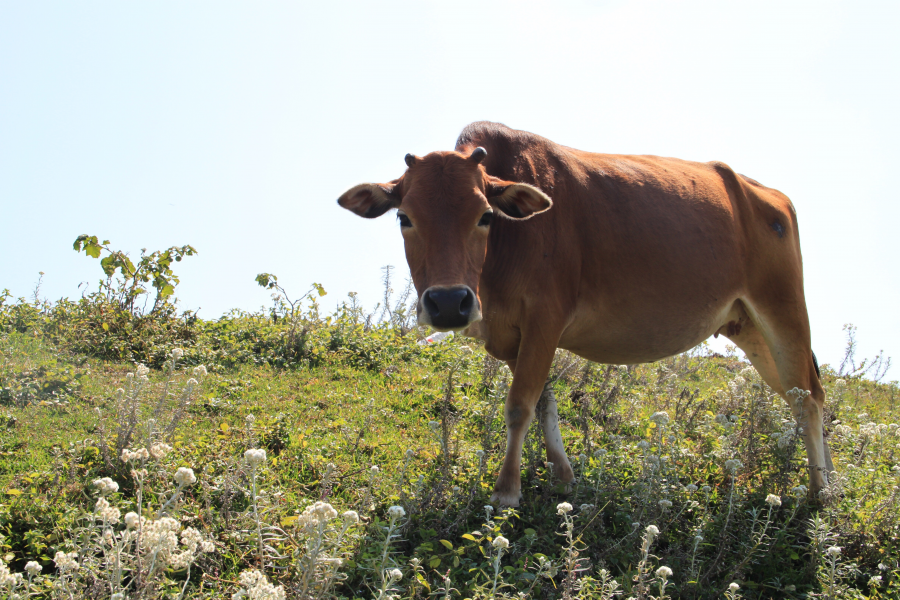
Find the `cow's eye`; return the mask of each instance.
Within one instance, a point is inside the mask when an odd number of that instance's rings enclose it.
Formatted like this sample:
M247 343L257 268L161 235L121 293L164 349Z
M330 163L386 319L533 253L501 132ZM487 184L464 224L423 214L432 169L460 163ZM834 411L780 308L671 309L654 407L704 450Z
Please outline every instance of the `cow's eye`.
M407 215L401 212L398 212L397 215L398 220L401 227L412 227L412 224L410 220Z
M493 211L488 211L483 214L478 223L478 227L479 226L485 227L490 225L493 219Z

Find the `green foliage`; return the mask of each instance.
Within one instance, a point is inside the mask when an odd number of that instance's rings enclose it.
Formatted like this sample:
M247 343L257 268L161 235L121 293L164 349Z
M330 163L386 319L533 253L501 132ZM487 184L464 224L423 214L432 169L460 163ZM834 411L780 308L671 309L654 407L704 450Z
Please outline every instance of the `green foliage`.
M867 379L859 368L842 378L829 365L822 366L830 447L839 473L820 503L796 487L806 481L802 438L786 405L735 355L711 356L701 348L654 364L625 367L592 364L560 351L551 373L559 406L561 433L578 480L569 490L560 485L544 462L542 435L537 419L526 439L522 465L523 503L517 511L485 511L506 445L502 408L511 374L473 341L455 338L427 345L410 325L407 300L393 303L386 291L382 317L363 313L354 296L331 315L322 315L317 299L326 292L317 284L293 301L273 274L260 273L255 282L273 292L273 309L256 313L234 311L214 321L177 311L171 294L146 313L134 309L139 268L94 236L80 236L75 249L100 260L108 281L97 293L49 304L0 294L0 549L14 572L33 559L52 572L54 552L72 548L69 533L91 509L90 482L109 475L121 485L121 506L135 508L139 488L154 507L165 503L166 478L177 465L194 468L199 482L183 499L185 513L217 547L198 564L211 577L203 587L175 571L160 576L160 594L192 581L185 597L229 598L241 573L253 566L287 589L330 590L342 597L583 598L643 597L720 598L734 581L742 598L895 597L900 587L900 511L898 438L896 388ZM167 371L151 374L144 391L161 406L175 402L181 426L167 438L174 448L168 474L140 484L115 458L125 446L139 447L150 412L125 410L126 373L138 361ZM360 532L335 543L336 523L321 544L300 528L300 516L316 500L360 514ZM209 370L192 395L178 398L170 383L192 375ZM242 457L251 448L266 449L269 460L251 473ZM145 254L149 274L165 253ZM312 585L309 574L328 574L321 586ZM388 506L402 506L404 517L389 517Z
M99 241L97 237L83 234L76 239L72 248L78 252L83 251L88 256L98 259L105 250L108 254L99 262L107 279L100 282L100 291L106 295L107 300L116 303L119 309L134 314L144 312L134 304L138 297L148 292L144 284L150 283L157 292L150 312L152 314L165 309L169 298L173 296L180 279L174 272L172 268L174 262L179 262L186 256L191 256L197 253L196 249L189 245L171 247L162 251L157 250L147 255L146 249L142 249L140 259L136 265L124 251L111 249L109 240Z

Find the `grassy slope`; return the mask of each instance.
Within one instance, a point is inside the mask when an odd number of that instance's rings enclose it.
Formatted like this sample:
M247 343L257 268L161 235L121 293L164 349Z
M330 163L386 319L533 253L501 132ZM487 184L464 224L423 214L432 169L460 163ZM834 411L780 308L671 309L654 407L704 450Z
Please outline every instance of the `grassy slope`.
M380 550L376 522L391 504L402 504L410 516L394 559L402 567L413 557L421 558L433 589L447 572L461 593L492 576L487 544L461 537L482 527L486 503L503 455L505 436L497 389L504 377L475 344L453 343L405 353L409 360L380 360L361 368L357 355L334 351L307 368L276 368L266 363L211 367L179 429L165 469L191 465L200 480L182 510L218 542L218 551L202 565L212 581L235 581L239 570L253 564L253 540L232 533L246 524L247 496L227 493L228 481L244 481L239 458L248 447L266 447L270 459L261 477L267 523L281 523L314 500L327 499L340 509L355 508L370 524L365 537L353 546L341 595L369 596L374 574L364 567ZM651 553L675 571L676 593L686 597L719 597L731 579L741 583L745 597L797 597L819 588L806 523L816 509L803 501L789 522L795 504L788 500L792 487L805 482L802 443L780 452L769 439L789 414L783 402L748 384L738 389L728 387L745 365L733 357L684 356L624 370L560 359L556 367L563 437L581 482L576 495L560 496L542 460L534 426L526 448L522 506L502 529L514 545L503 561L505 582L526 590L538 556L560 556L558 501L601 506L600 513L575 523L593 567L606 566L623 586L629 586L639 559L639 537L631 523L657 524L662 532ZM19 572L27 559L40 559L51 570L53 551L62 548L79 509L91 509L89 481L113 474L122 485L123 502L131 498L126 475L112 473L100 458L97 407L104 416L104 431L113 431L114 396L132 365L69 354L31 335L10 333L0 341L2 387L32 390L29 402L4 405L0 442L0 511L7 562ZM846 557L859 563L862 574L847 580L866 595L869 575L883 574L882 594L896 594L898 563L894 463L898 439L889 432L869 443L855 431L861 423L896 421L891 389L864 381L852 381L837 399L833 393L828 410L855 432L832 445L838 470L850 478L826 512ZM771 492L785 498L763 545L743 564L754 536L753 509L765 520L765 496ZM535 597L556 597L563 586L563 574L534 586ZM674 420L662 441L647 416L664 409ZM732 490L722 462L735 456L745 464ZM669 457L663 471L648 471L646 454ZM690 496L684 485L711 485L708 497ZM382 469L374 479L371 505L365 505L372 464ZM722 427L711 418L718 414L735 415L735 426ZM387 336L378 343L410 347L410 341ZM214 584L212 596L230 597L226 584ZM452 364L459 367L447 396L447 371ZM439 444L442 431L449 442L446 464ZM483 473L475 454L481 448L487 453ZM187 362L208 358L199 346ZM694 536L700 530L704 539L693 556ZM833 374L825 370L825 386L833 391ZM670 498L674 505L664 512L658 499ZM151 493L163 490L164 478L160 477ZM647 452L636 446L643 439L652 445ZM322 482L330 462L336 472ZM252 413L256 419L249 429L244 418ZM603 457L593 455L599 447L610 452ZM692 558L698 567L691 584ZM416 591L404 580L407 595Z

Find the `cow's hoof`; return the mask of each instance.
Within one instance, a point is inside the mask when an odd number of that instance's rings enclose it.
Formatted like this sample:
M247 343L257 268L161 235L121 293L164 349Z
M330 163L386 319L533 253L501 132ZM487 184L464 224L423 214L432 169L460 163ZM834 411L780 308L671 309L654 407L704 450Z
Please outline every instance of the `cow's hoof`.
M491 497L491 503L498 505L501 507L516 507L520 506L521 492L503 492L495 491Z

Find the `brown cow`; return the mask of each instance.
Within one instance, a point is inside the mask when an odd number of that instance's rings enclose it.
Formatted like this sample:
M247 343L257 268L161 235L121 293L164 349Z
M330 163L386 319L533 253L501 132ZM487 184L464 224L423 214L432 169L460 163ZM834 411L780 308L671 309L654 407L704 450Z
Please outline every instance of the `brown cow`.
M736 173L722 162L699 163L661 157L594 154L562 146L540 136L483 121L465 127L453 151L406 157L407 172L389 183L356 185L339 198L340 206L371 219L397 207L407 259L419 297L418 322L442 330L458 330L484 341L487 352L509 364L514 376L505 409L509 441L492 500L511 507L519 505L522 444L558 347L599 363L630 364L654 361L685 351L714 334L724 334L744 351L765 381L784 398L795 387L812 393L790 405L804 432L812 492L822 489L833 466L822 436L824 393L810 345L810 331L804 295L799 237L795 210L787 196ZM561 482L575 478L558 432L556 406L549 407L545 424L547 456Z

